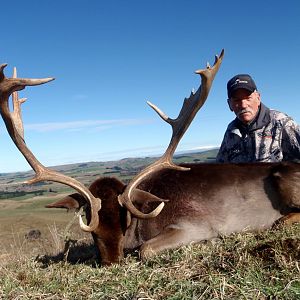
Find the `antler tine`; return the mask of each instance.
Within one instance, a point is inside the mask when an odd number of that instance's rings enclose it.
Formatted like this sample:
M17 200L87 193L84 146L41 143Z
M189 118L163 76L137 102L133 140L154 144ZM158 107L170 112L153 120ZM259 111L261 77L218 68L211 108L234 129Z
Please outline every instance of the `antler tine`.
M145 214L135 208L131 200L132 196L136 187L147 177L154 172L157 172L165 168L186 171L190 169L188 168L180 167L172 162L172 158L178 144L194 118L196 114L205 102L207 98L215 76L219 69L224 55L224 48L221 52L219 58L216 54L214 65L211 67L208 62L206 69L197 70L195 73L201 75L201 84L196 93L191 93L190 97L184 99L184 103L178 116L176 119L171 119L157 107L155 105L148 101L148 103L158 114L161 118L172 126L172 136L168 147L162 157L152 164L147 167L143 171L133 178L126 188L123 194L119 196L119 202L123 204L136 216L140 218L151 218L157 216L164 207L164 202L161 203L155 210L148 214Z
M156 106L149 101L147 101L147 103L152 109L156 111L159 116L165 121L169 123L169 117Z
M0 81L1 81L5 78L4 73L3 69L4 71L4 68L8 65L6 64L1 64L0 67Z
M69 185L70 186L82 194L88 201L91 207L91 220L89 225L85 225L82 220L81 215L79 221L81 229L90 232L96 229L99 223L98 212L101 207L101 203L100 199L96 199L84 185L72 178L47 168L40 163L26 145L24 139L23 123L22 122L20 106L24 99L18 99L17 91L24 89L26 86L42 84L54 80L54 78L34 79L26 79L16 78L16 69L14 72L14 78L5 78L3 71L7 64L2 64L0 67L0 112L6 126L7 130L13 141L25 158L35 172L34 178L25 182L30 184L42 181L53 181ZM13 112L10 113L8 101L11 94L13 97Z

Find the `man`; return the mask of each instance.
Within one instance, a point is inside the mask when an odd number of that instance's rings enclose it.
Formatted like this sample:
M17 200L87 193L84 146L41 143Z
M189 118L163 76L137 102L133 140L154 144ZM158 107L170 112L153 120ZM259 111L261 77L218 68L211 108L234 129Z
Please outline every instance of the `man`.
M217 162L229 162L233 163L252 162L273 162L285 160L296 160L300 159L300 129L293 119L281 112L267 108L261 101L259 92L253 79L247 74L239 74L230 79L227 84L228 102L230 110L234 112L236 117L228 126L224 138L217 156Z

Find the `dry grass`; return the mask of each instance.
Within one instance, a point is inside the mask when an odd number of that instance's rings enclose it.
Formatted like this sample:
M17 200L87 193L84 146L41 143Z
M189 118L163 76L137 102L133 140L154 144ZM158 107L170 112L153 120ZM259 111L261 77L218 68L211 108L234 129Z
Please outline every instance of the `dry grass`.
M182 248L166 252L144 263L140 262L136 253L127 256L122 265L114 265L110 267L103 267L99 266L96 252L89 238L85 235L74 240L67 252L63 253L63 231L56 228L51 228L52 241L48 242L53 245L52 252L43 248L39 241L28 241L21 243L16 240L13 256L8 252L1 255L10 255L6 263L0 265L0 293L2 299L179 299L300 299L300 244L299 225L295 225L288 228L275 229L259 234L246 233L233 235L216 241L187 246ZM30 248L39 248L41 255L31 255L22 250Z

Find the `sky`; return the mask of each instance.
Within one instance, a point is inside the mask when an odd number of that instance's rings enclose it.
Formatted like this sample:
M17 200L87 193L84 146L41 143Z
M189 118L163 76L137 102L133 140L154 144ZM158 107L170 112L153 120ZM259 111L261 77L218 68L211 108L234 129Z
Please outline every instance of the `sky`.
M239 73L248 73L253 77L261 94L262 102L269 107L285 112L300 123L299 75L300 59L300 4L299 0L273 1L248 1L154 0L109 0L85 0L60 1L16 0L12 2L6 1L1 4L1 23L0 64L6 63L5 76L12 77L13 66L17 68L18 77L27 78L55 77L54 81L40 86L28 87L19 93L20 98L28 98L22 108L26 144L42 164L50 166L80 162L114 160L129 157L141 157L162 154L168 145L171 135L171 126L166 123L146 104L147 99L155 104L171 118L177 117L185 97L189 96L191 90L199 88L200 78L194 71L205 67L207 61L213 64L215 55L225 49L224 60L213 84L209 97L178 146L178 151L196 150L220 146L227 125L234 117L227 105L226 83L231 77ZM4 122L0 119L0 173L30 170L30 166L9 138Z

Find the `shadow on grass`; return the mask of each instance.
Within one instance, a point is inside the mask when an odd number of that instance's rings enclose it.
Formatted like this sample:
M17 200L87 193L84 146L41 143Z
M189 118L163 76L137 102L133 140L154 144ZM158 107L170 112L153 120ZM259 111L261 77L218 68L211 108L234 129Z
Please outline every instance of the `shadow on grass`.
M101 267L101 256L97 247L93 243L89 244L85 243L79 243L75 240L71 240L66 243L64 251L62 251L54 255L40 255L36 257L36 261L42 264L42 268L46 268L53 264L64 262L71 264L82 264L97 268L97 267ZM124 255L125 257L129 255L135 259L139 259L139 253L138 248L133 250L124 250Z
M71 264L83 264L88 265L94 267L99 267L101 264L101 260L100 255L97 249L94 244L86 244L84 243L78 244L74 241L70 240L69 243L66 243L64 251L62 251L54 255L46 255L38 256L36 259L37 262L41 263L43 268L46 268L52 264L64 262Z
M249 253L255 257L260 257L266 264L271 264L275 263L278 259L284 259L287 261L300 261L300 240L297 238L288 238L281 240L274 240L261 243L250 249Z

